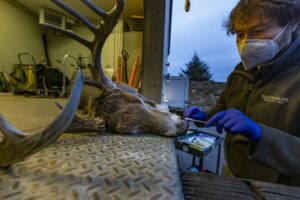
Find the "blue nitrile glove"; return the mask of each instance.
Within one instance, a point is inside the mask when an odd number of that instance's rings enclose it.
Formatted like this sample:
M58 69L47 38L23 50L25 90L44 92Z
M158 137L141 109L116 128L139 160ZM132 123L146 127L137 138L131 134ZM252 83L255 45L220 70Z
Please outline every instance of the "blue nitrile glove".
M202 111L201 110L201 109L195 106L193 106L185 110L183 114L185 116L183 117L195 119L196 120L200 120L202 121L206 119L206 116L204 112Z
M227 132L231 134L240 134L244 136L250 140L256 142L260 140L262 132L260 126L249 118L243 114L243 113L236 109L230 109L218 113L208 120L205 126L206 127L210 127L215 125L218 133L222 133L222 127Z

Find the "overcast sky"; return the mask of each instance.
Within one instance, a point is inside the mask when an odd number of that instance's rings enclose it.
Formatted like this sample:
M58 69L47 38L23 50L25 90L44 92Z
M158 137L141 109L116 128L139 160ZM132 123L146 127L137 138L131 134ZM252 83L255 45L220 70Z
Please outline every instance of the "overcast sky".
M229 16L230 11L234 6L238 0L211 0L207 1L203 0L190 0L191 4L190 12L185 12L184 7L185 0L173 0L173 16L171 38L171 50L169 58L170 66L167 71L172 75L177 75L181 72L180 68L186 68L185 63L189 62L196 51L202 61L206 62L210 68L210 71L213 75L213 80L218 81L226 81L226 78L240 60L235 43L235 37L226 35L226 31L222 25L225 18Z

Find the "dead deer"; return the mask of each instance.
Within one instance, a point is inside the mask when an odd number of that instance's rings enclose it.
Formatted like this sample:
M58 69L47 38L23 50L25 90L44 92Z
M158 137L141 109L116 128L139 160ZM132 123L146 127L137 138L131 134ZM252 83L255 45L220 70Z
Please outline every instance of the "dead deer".
M149 133L167 136L175 136L183 134L187 131L187 124L179 116L169 113L159 111L155 106L155 103L136 92L134 89L123 83L116 83L117 88L108 88L100 82L89 81L85 81L85 83L81 97L79 107L85 111L86 116L83 118L76 117L74 121L66 131L69 132L95 131L95 127L99 127L98 133L104 131L101 124L106 123L107 130L119 133L131 133L135 134L140 133ZM81 122L86 121L86 124Z
M166 113L157 110L154 103L138 93L132 88L123 84L116 84L106 77L102 70L101 61L101 54L104 43L116 24L124 8L124 0L116 0L116 5L111 11L107 12L98 7L89 0L82 0L80 1L101 17L100 23L96 26L83 16L60 0L50 0L55 4L82 22L94 35L94 39L90 41L70 31L65 30L53 25L43 25L47 27L68 36L90 49L92 53L93 67L90 67L93 81L85 81L83 93L82 90L84 80L81 69L79 71L67 104L60 114L49 126L39 133L27 135L16 129L12 126L0 115L0 166L7 166L13 163L20 161L54 142L64 131L77 132L92 131L101 132L105 131L105 123L109 130L121 133L154 133L167 136L174 136L182 134L187 131L187 123L174 114ZM75 115L81 97L80 107L86 110L86 117L79 117Z

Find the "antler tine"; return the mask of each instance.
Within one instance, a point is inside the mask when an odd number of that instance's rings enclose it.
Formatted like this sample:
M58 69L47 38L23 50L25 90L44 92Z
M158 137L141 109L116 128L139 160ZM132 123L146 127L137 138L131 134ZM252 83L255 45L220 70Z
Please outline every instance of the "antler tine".
M116 23L117 25L118 20L120 17L124 8L124 0L115 0L116 2L115 6L114 7L111 11L108 12L110 24L108 24L112 26L109 26L109 30L110 28L111 32L114 27Z
M114 8L109 12L109 14L114 15L118 16L117 17L117 21L120 15L121 15L124 8L124 0L116 0L116 4Z
M22 160L26 157L31 155L52 143L57 139L70 124L72 121L79 103L82 88L83 84L83 74L80 69L75 82L68 102L66 106L63 110L49 126L41 132L30 136L27 136L20 131L11 126L0 114L0 131L1 135L0 146L0 166L4 167L16 162Z
M92 52L92 53L94 57L94 62L98 76L100 80L108 85L109 87L114 88L116 87L114 83L108 78L105 75L102 69L101 62L101 58L102 50L105 41L117 23L120 16L121 15L124 8L124 0L116 0L116 4L114 8L108 13L104 14L105 16L104 23L102 23L100 27L98 29L98 36L97 34L94 41L95 47ZM103 16L104 11L103 11L94 4L89 0L83 0L92 10L96 11L100 11L100 16Z
M96 26L87 19L81 15L76 11L72 8L60 0L50 0L64 10L78 19L82 22L94 33L96 32L97 28Z
M44 27L52 29L63 34L65 34L69 36L83 45L87 47L91 50L93 49L92 46L93 48L93 43L83 38L71 31L63 29L59 27L53 25L47 24L42 24L43 27L44 25Z
M104 84L102 82L87 80L86 81L85 79L84 84L87 85L98 88L103 91L104 91L104 92L109 90L111 88L109 88Z
M81 0L82 2L97 14L103 18L103 20L106 20L108 16L108 13L100 8L98 7L93 3L89 0Z
M77 18L85 24L93 32L95 37L93 41L89 41L83 38L72 32L64 30L58 27L50 25L44 25L44 26L65 34L87 47L91 50L94 68L90 69L92 76L95 81L99 81L100 80L104 83L111 88L116 88L115 84L107 77L105 75L102 69L101 63L101 59L102 49L107 38L117 23L120 16L123 10L124 6L124 0L116 0L116 4L114 8L109 12L107 12L98 7L90 0L80 0L88 7L95 12L103 19L103 23L101 23L99 27L94 26L91 22L81 15L76 11L64 3L60 0L50 0L54 3Z

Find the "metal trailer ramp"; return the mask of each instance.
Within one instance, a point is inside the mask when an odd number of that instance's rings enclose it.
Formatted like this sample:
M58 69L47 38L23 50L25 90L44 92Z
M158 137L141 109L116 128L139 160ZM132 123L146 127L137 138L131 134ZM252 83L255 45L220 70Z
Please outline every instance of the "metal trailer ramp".
M57 142L32 156L22 162L14 164L7 170L0 169L0 199L7 200L16 199L25 199L30 200L41 199L45 200L50 199L58 199L75 200L83 199L104 200L112 199L116 200L121 199L145 199L154 200L163 199L170 200L183 199L179 170L174 148L174 144L173 139L152 135L119 135L109 134L84 133L80 134L64 134Z

